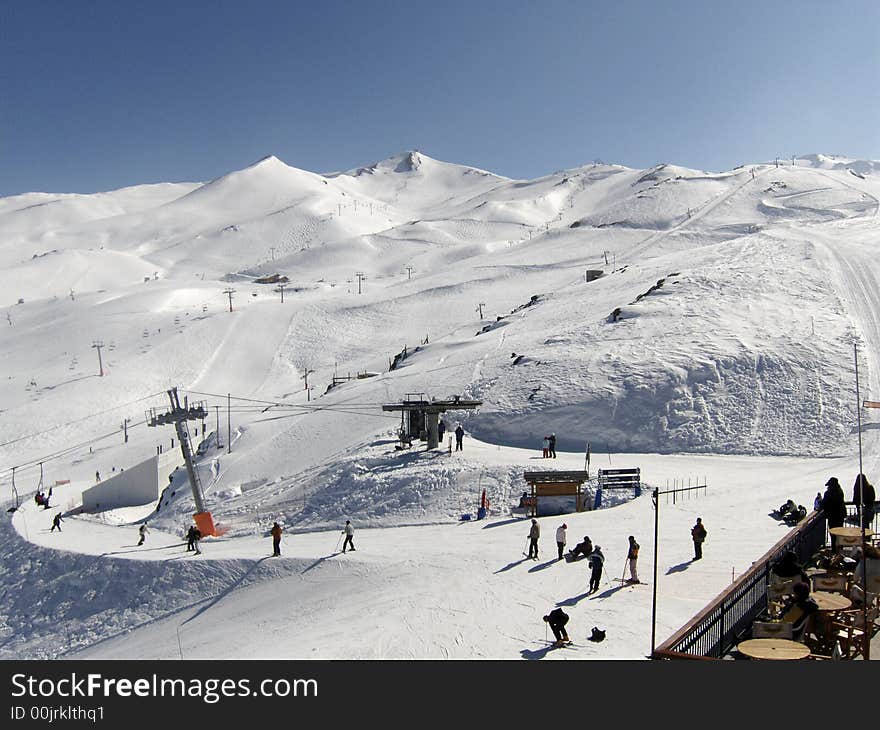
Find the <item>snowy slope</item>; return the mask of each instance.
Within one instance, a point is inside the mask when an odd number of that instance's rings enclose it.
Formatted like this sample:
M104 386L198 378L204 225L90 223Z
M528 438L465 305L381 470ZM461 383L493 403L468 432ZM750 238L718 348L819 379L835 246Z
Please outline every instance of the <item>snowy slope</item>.
M346 631L321 645L320 656L520 656L527 647L519 627L534 619L522 606L497 625L506 641L486 641L471 609L525 600L532 612L579 593L570 565L536 570L515 562L525 527L506 518L545 433L555 431L566 468L583 468L585 443L613 465L641 465L648 483L711 473L714 488L698 507L680 511L669 539L677 543L698 508L708 524L743 526L719 545L729 563L672 572L678 604L663 623L668 634L780 536L765 514L791 495L808 506L832 467L843 481L855 477L853 342L859 342L862 398L880 393L875 344L880 342L876 242L880 188L871 162L816 156L797 158L795 167L755 164L717 175L664 164L644 171L596 163L521 182L411 151L350 172L321 175L296 169L271 156L205 184L142 186L96 196L28 195L0 200L2 318L0 451L6 465L0 485L10 495L13 465L19 494L66 479L58 508L73 510L98 469L106 475L170 446L171 428L147 428L144 411L167 408L169 386L208 406L207 433L219 427L224 448L210 447L199 468L210 509L231 531L205 548L212 578L187 592L199 570L153 566L137 579L142 559L181 563L179 531L192 512L191 495L181 479L163 510L70 518L63 537L46 532L50 514L19 513L2 539L15 560L3 577L4 585L32 586L40 600L0 603L9 632L8 656L52 655L53 626L72 628L76 649L141 624L172 625L187 602L238 599L197 637L199 656L308 656L298 641L280 642L271 630L247 645L217 643L223 625L278 590L314 613L340 611L390 616L355 644ZM484 400L480 410L446 415L450 428L462 421L473 447L460 454L393 450L399 415L380 408L413 392L440 399L455 394ZM646 545L653 518L645 498L590 514L567 516L571 528L617 542L632 530ZM97 576L155 587L89 608L65 594ZM371 546L348 571L327 558L340 525L351 518ZM275 518L292 531L290 559L264 566L265 531ZM106 643L118 657L155 645L159 656L178 655L145 627L138 636ZM130 552L131 523L146 518L165 548ZM485 488L497 511L488 525L457 523ZM315 619L289 616L292 637L316 637ZM642 632L611 650L632 658L647 653ZM877 465L876 431L869 426L863 436L867 474ZM408 609L418 615L407 638L391 639L389 633ZM603 622L621 612L617 590L599 602ZM253 279L271 272L289 278L284 294ZM54 567L43 581L18 567L36 560ZM328 389L332 376L379 373ZM419 597L400 605L380 589ZM408 357L392 372L389 363L406 345ZM235 440L227 450L227 417ZM634 617L623 611L617 631ZM431 635L414 635L427 622Z

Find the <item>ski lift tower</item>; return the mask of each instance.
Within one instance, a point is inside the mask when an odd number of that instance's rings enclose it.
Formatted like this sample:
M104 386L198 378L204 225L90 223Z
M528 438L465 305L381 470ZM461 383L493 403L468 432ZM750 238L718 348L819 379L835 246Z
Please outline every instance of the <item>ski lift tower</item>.
M203 536L217 534L211 513L206 510L201 485L196 471L193 464L192 453L186 421L201 420L207 417L207 409L202 401L193 406L189 406L186 399L182 408L180 404L176 387L167 391L171 402L171 411L157 414L153 408L146 415L147 425L152 427L170 424L174 424L185 463L195 505L197 511L193 516L197 527Z
M441 401L433 400L405 400L401 403L387 404L382 405L382 411L400 411L406 413L418 413L423 414L427 432L427 446L429 450L435 448L439 445L439 414L453 410L472 410L483 404L481 400L465 400L458 396L453 396L449 399Z

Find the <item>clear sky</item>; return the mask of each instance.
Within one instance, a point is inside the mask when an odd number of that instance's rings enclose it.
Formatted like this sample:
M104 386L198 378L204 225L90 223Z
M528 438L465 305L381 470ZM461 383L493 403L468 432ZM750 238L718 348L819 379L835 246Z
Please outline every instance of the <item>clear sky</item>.
M640 168L666 161L707 170L729 169L739 164L814 152L880 160L880 3L875 0L609 0L471 1L205 0L130 2L126 0L0 0L0 196L27 191L92 192L147 182L208 180L271 154L296 167L318 172L351 169L414 147L437 159L476 166L513 178L531 178L598 159Z

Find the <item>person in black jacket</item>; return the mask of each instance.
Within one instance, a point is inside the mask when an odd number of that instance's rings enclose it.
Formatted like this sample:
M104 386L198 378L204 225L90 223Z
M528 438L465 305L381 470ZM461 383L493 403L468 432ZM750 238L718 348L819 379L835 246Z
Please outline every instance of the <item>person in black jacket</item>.
M604 562L604 555L601 550L600 546L596 545L589 557L589 564L591 571L589 586L589 592L598 591L601 579Z
M844 493L836 477L831 477L826 483L826 490L822 500L822 510L825 515L829 529L843 526L846 516L846 506ZM832 534L831 539L832 549L836 550L837 546L837 538Z
M853 502L857 507L861 504L861 509L862 525L868 529L873 521L874 512L875 494L874 488L863 474L859 474L856 478L853 489ZM864 484L864 489L861 488Z
M809 579L797 557L795 551L787 550L771 567L771 573L782 579L788 580L796 578L805 583L809 583Z
M548 439L548 454L549 458L556 458L556 437L555 433L551 433Z
M547 615L543 616L543 620L549 624L556 639L556 645L560 645L571 642L565 627L570 617L560 608L556 608Z

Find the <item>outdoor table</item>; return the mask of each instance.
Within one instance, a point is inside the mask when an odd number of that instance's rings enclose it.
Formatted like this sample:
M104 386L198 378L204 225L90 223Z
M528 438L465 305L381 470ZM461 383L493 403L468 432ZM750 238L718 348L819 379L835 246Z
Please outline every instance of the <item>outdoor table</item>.
M810 649L805 645L789 639L750 639L740 643L737 648L739 652L753 659L780 660L795 660L804 659L810 655Z
M823 591L815 591L810 594L815 601L820 611L839 611L849 608L852 604L850 598L839 593L835 593Z
M856 545L860 544L862 533L861 527L835 527L828 530L830 534L838 538L838 545ZM866 527L864 531L866 539L871 537L874 534L872 529Z

